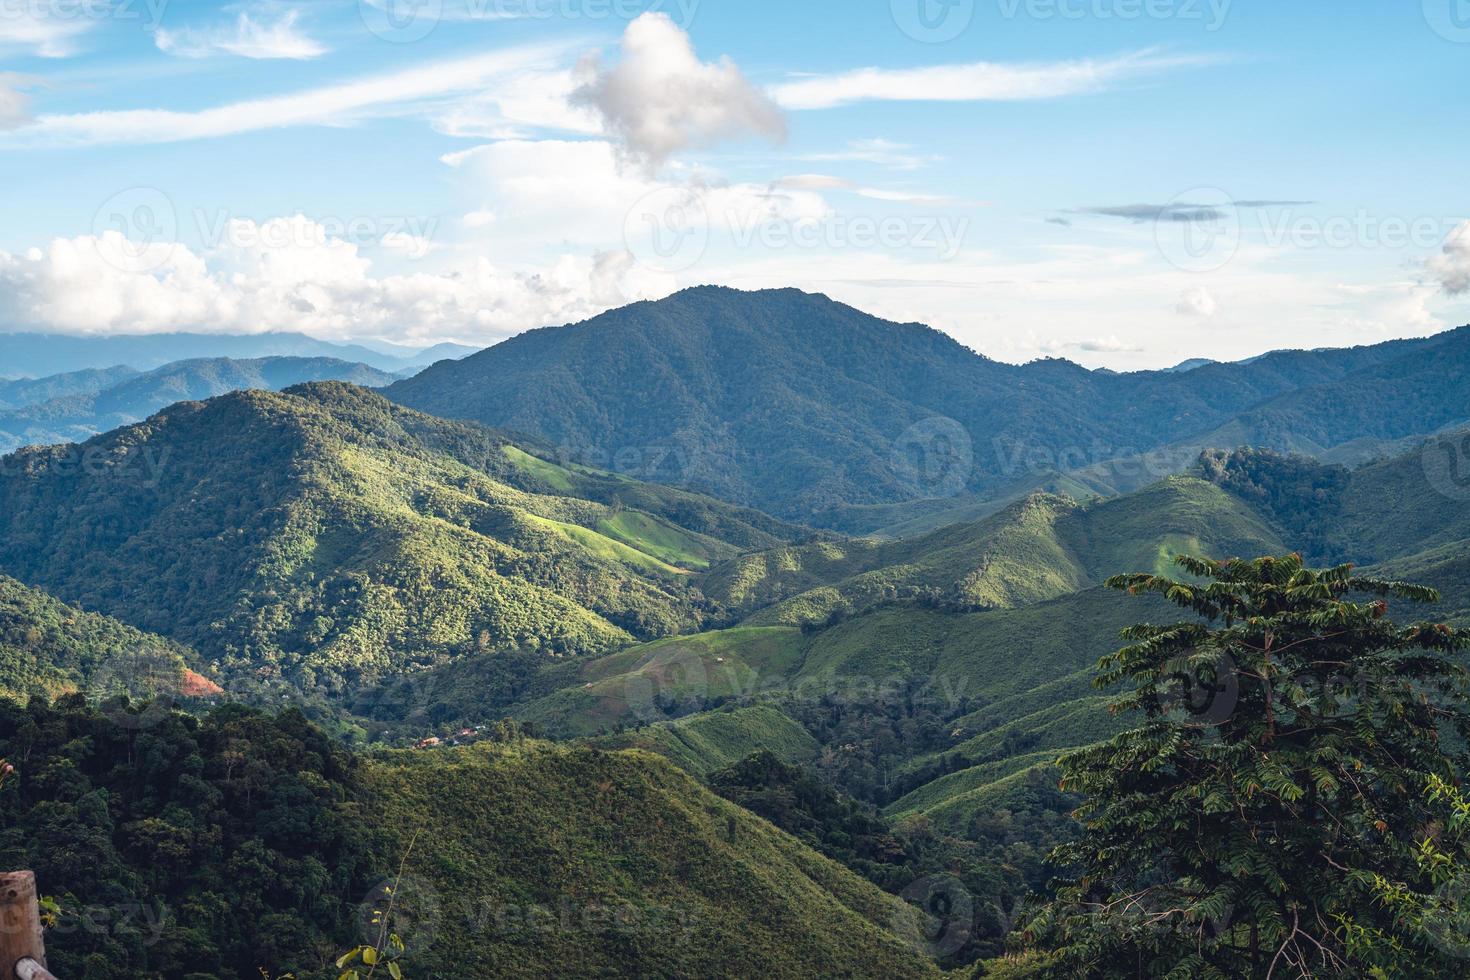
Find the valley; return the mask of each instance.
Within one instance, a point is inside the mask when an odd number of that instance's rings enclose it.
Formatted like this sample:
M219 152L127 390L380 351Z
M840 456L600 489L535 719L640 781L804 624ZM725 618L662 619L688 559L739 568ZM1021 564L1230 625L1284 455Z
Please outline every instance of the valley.
M212 800L283 791L273 739L336 746L298 763L336 842L239 827L277 860L316 862L328 845L352 856L299 910L272 963L311 976L310 958L350 930L348 896L405 865L405 964L423 976L591 971L709 974L734 955L742 972L918 976L1030 967L1006 957L1012 927L1052 885L1051 848L1078 840L1080 795L1059 786L1058 757L1127 735L1131 724L1094 680L1130 625L1170 618L1168 603L1107 588L1115 574L1177 575L1176 557L1289 555L1439 588L1443 599L1425 614L1469 626L1470 494L1456 493L1454 415L1410 401L1399 422L1370 424L1336 412L1314 445L1382 445L1381 453L1299 455L1261 429L1217 425L1144 481L1119 460L1005 480L976 460L974 478L940 499L873 482L857 497L809 471L786 489L762 467L708 470L709 483L785 516L578 461L552 441L565 430L514 433L405 408L428 381L371 391L372 375L285 385L294 364L262 361L282 390L250 373L223 382L252 388L179 403L73 446L27 446L0 466L0 611L0 688L16 701L0 727L3 757L30 758L24 779L41 798L74 807L84 798L46 776L64 728L90 732L75 776L116 795L134 821L111 831L115 876L134 876L162 904L259 901L263 882L216 880L202 828L175 808L204 788L181 783L158 798L117 783L107 754L165 745L192 754ZM1464 331L1427 341L1193 368L1224 373L1244 419L1312 409L1324 392L1451 351ZM246 950L216 931L204 946L182 937L182 918L161 925L169 942L107 952L134 967L246 976ZM101 373L11 391L11 400L92 405L120 385L153 391L154 374ZM863 364L877 324L827 325L843 371ZM967 910L938 935L913 902L935 887ZM79 900L98 880L37 855L33 862ZM905 328L899 346L919 344L979 371L984 361ZM891 433L873 429L872 466L903 474ZM1143 391L1179 396L1163 376L1089 381ZM104 947L62 939L55 955L78 970ZM1131 425L1103 400L1086 428ZM808 419L857 405L837 388ZM788 297L801 312L841 313L809 297ZM994 365L1021 397L1033 379ZM681 319L703 293L666 300ZM428 372L462 371L484 354Z

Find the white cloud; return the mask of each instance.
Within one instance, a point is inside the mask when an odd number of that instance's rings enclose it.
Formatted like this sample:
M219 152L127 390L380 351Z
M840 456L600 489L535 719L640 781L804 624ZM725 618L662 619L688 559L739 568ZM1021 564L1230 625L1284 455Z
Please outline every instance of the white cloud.
M79 50L78 40L95 25L95 20L84 16L57 17L45 15L45 4L33 4L8 0L0 5L0 49L11 48L20 49L41 57L52 58L68 57Z
M1457 227L1446 240L1441 254L1430 259L1428 266L1430 273L1447 294L1460 295L1470 291L1470 221L1466 221Z
M250 16L249 12L241 12L233 25L217 27L208 30L190 29L175 31L160 29L153 34L159 50L188 58L203 58L223 53L252 59L310 60L326 53L326 48L300 31L297 26L300 12L294 9L286 11L273 23L261 23Z
M1174 308L1176 313L1185 316L1191 316L1207 318L1214 317L1219 309L1218 302L1210 290L1203 286L1195 286L1187 289L1182 293Z
M1100 337L1071 341L1053 340L1040 345L1040 350L1046 353L1060 353L1071 350L1093 353L1141 352L1143 348L1126 344L1115 335Z
M901 191L872 188L862 188L856 191L859 196L873 200L889 202L934 205L954 205L963 203L954 198L941 195L924 194L919 192Z
M30 80L17 74L0 72L0 131L15 129L27 124L31 121L28 98L21 89Z
M1007 101L1049 99L1099 92L1122 80L1181 67L1192 67L1215 63L1215 59L1198 56L1171 56L1147 49L1113 59L1011 64L985 62L906 69L866 68L838 74L804 78L775 86L771 91L778 105L791 110L825 109L867 101Z
M783 177L773 182L772 186L779 189L798 190L840 190L853 188L854 184L850 180L834 176L818 174L802 174Z
M161 110L129 110L41 116L33 124L18 131L14 138L50 143L91 145L117 143L155 143L226 136L247 132L302 125L338 125L414 105L433 98L481 90L529 68L567 53L563 45L518 47L277 97L245 101L192 112Z
M495 212L488 210L478 210L462 215L461 222L466 228L477 229L488 227L494 224L497 219Z
M708 146L727 138L758 136L780 141L786 137L786 123L778 107L749 81L728 57L712 63L700 63L688 35L665 13L645 13L632 22L623 35L619 63L605 68L594 53L583 67L592 76L576 95L577 101L596 109L628 158L653 171L679 151Z
M543 243L570 243L581 250L622 247L625 224L641 201L657 193L681 193L698 202L694 213L704 216L709 226L726 231L746 228L770 218L791 222L822 219L830 210L819 194L800 189L776 190L769 186L747 183L727 184L689 174L683 181L658 179L641 170L620 167L617 148L607 141L507 140L444 156L444 162L457 170L459 179L478 200L488 202L496 215L494 244L519 251Z
M422 258L438 247L430 238L401 231L389 231L382 236L379 243L380 247L411 259L417 259Z
M850 141L845 150L803 155L800 159L812 162L856 162L867 163L896 170L917 170L939 160L938 156L928 156L914 153L912 146L879 138Z
M667 294L672 284L635 268L628 254L618 251L562 257L544 267L510 269L478 256L436 272L377 276L355 245L331 238L321 226L297 216L259 223L234 221L219 248L200 255L181 245L158 243L143 249L127 243L118 232L53 241L48 247L16 255L0 252L0 320L20 327L71 333L153 333L183 330L251 333L290 328L328 339L378 337L407 342L453 339L484 344L533 327L582 319L614 306ZM151 271L137 271L140 258Z
M602 118L592 107L574 104L574 95L587 78L570 69L523 71L508 77L487 90L459 100L432 116L434 129L449 136L483 139L524 139L532 130L549 130L597 136L603 132Z

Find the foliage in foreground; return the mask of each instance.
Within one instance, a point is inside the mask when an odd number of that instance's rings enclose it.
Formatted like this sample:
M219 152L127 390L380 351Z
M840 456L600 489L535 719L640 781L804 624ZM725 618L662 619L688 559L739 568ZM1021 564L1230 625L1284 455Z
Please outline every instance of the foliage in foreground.
M58 976L106 979L144 976L256 978L262 965L307 976L352 935L352 916L362 892L369 847L348 799L355 766L352 757L293 710L274 717L231 705L201 719L165 711L128 712L119 701L91 709L81 696L68 696L51 705L37 698L26 707L0 700L0 753L19 770L6 785L0 815L0 859L7 867L35 869L41 889L59 903L57 921L46 937L49 964Z
M352 753L290 709L275 716L230 704L202 719L115 700L93 707L76 694L53 703L0 701L0 756L16 766L0 790L0 864L35 869L42 892L56 898L55 921L46 938L50 965L61 977L328 980L356 971L361 978L616 975L806 977L832 969L850 976L935 976L913 916L898 899L718 796L656 755L551 746L504 726L490 740L459 751Z
M1048 974L1073 977L1463 977L1469 953L1461 904L1470 888L1470 817L1459 781L1466 770L1466 669L1451 658L1470 645L1470 633L1432 622L1401 628L1387 618L1387 598L1434 602L1432 589L1355 577L1351 566L1312 571L1293 555L1250 562L1178 559L1192 581L1129 574L1109 583L1132 593L1159 593L1205 620L1133 627L1124 636L1131 643L1103 661L1099 685L1134 684L1115 706L1145 715L1139 728L1061 758L1065 788L1085 794L1083 838L1058 849L1053 859L1077 872L1027 926L1025 939L1056 956Z

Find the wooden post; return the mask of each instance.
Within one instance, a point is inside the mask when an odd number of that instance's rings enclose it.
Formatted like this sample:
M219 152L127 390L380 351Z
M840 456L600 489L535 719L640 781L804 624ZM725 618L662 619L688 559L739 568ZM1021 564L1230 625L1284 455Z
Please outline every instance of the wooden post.
M24 958L17 962L15 969L16 980L58 980L54 976L35 960L30 958Z
M32 871L0 873L0 980L10 980L17 975L16 970L19 961L28 959L45 968L43 936L35 877Z

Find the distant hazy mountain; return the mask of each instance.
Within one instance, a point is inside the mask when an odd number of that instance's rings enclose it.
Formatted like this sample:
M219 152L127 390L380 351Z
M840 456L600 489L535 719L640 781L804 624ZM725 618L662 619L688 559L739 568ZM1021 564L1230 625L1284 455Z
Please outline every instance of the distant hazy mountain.
M104 369L89 369L37 378L0 381L0 409L13 409L71 395L81 395L95 393L138 375L140 371L126 366L116 366Z
M1470 328L1427 339L1332 351L1283 351L1242 364L1209 364L1182 372L1091 372L1061 359L1016 366L989 360L922 324L889 323L828 299L794 290L744 292L714 286L687 290L656 303L638 303L573 326L530 331L463 360L435 366L387 389L392 400L441 416L470 419L533 433L559 445L570 456L833 527L861 526L862 509L916 499L1022 491L1054 474L1196 438L1233 438L1232 421L1252 410L1267 413L1249 425L1270 444L1276 412L1307 413L1319 422L1307 430L1338 442L1371 432L1375 437L1424 433L1440 428L1451 413L1470 419ZM1395 372L1437 374L1431 398L1395 392L1387 379ZM1346 414L1334 407L1334 399L1352 395L1358 371L1371 398ZM1295 392L1336 384L1331 394L1290 399Z
M1206 358L1193 358L1184 361L1166 370L1171 372L1180 373L1188 372L1197 368L1217 363L1216 361Z
M33 378L124 365L144 372L180 360L212 358L254 359L268 357L327 357L363 363L382 371L398 372L473 353L475 348L446 343L426 350L386 344L361 345L328 343L297 333L269 333L254 335L167 334L84 337L29 333L0 333L0 376Z
M76 373L29 382L12 382L17 398L32 398L38 393L61 392L45 400L23 403L21 407L0 411L0 453L22 446L82 441L93 435L141 420L178 401L199 400L243 389L277 390L310 381L343 381L365 386L380 386L392 382L395 376L365 365L328 358L281 357L252 360L217 359L181 361L141 374L126 368ZM106 378L118 378L113 384L100 386ZM0 386L0 399L4 399L7 386Z

